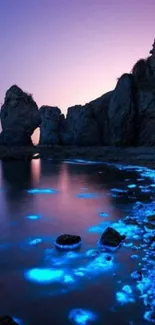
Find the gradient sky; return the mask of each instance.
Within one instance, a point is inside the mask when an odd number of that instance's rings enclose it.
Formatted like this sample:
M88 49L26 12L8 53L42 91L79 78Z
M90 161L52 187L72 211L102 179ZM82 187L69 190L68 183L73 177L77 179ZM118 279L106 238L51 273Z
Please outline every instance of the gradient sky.
M155 34L155 0L0 0L0 102L3 102L6 90L13 84L17 84L23 89L33 94L34 98L40 107L42 104L59 106L65 113L68 107L77 104L82 104L98 97L114 87L116 83L116 79L124 72L129 72L137 59L148 56Z

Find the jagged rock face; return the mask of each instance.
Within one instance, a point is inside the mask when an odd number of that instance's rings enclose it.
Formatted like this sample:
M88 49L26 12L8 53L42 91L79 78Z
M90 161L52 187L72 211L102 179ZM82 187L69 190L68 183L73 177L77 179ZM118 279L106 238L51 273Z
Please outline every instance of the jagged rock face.
M56 145L60 143L60 134L59 136L60 120L61 112L59 108L55 107L46 106L42 106L39 111L40 113L41 118L40 133L40 145Z
M137 145L140 146L155 146L155 92L146 90L138 90L137 95L137 103L138 113L137 134Z
M66 145L88 146L99 145L101 144L101 141L98 130L97 122L93 114L92 104L87 104L84 106L77 106L69 108L68 111L66 120L63 121L63 124L61 132L62 143Z
M120 146L130 146L134 145L135 139L135 110L134 91L133 87L132 76L128 74L124 74L119 80L116 87L110 100L108 112L109 132L110 132L109 141L109 145Z
M91 104L93 108L93 115L97 123L97 126L100 138L102 145L109 145L109 130L108 115L109 105L113 92L114 91L110 91L99 98L91 102Z
M25 133L27 135L23 138L25 143L27 137L29 144L30 138L35 129L40 125L41 120L38 109L37 105L32 98L32 96L25 93L20 88L16 86L12 86L6 93L5 99L4 103L1 108L1 120L2 128L3 132L9 132L9 136L3 134L1 138L5 137L5 142L7 142L6 138L10 139L8 145L13 145L14 143L13 135L15 131L16 140L17 140L17 133L21 134ZM19 136L19 145L22 141ZM12 141L10 136L12 132ZM16 141L17 145L18 145L18 141Z

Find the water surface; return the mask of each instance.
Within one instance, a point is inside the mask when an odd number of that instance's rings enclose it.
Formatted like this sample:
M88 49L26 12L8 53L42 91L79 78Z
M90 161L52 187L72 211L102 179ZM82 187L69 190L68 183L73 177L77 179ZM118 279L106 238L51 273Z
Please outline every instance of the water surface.
M146 169L117 166L78 161L54 162L50 160L33 160L30 164L22 162L2 162L0 168L0 205L1 209L0 228L0 313L12 315L21 324L37 325L42 324L50 325L55 324L66 325L73 324L120 325L146 325L146 306L137 287L137 282L131 277L131 273L143 266L142 262L145 257L142 245L145 245L144 229L138 225L126 225L123 221L130 217L142 222L148 215L154 213L154 173ZM100 252L97 243L102 233L107 226L112 226L122 233L127 235L127 242L116 253ZM82 239L82 246L77 252L60 252L55 249L54 242L57 236L64 233L80 235ZM138 202L143 202L141 215L138 211ZM111 260L107 262L106 257L109 253Z

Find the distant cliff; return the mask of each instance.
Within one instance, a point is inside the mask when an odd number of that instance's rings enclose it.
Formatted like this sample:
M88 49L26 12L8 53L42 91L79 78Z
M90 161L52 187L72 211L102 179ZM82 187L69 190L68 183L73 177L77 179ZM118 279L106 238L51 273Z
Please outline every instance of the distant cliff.
M122 147L137 146L155 146L155 43L154 41L153 48L150 52L151 55L146 59L140 59L134 66L130 74L124 74L120 77L114 90L107 93L95 100L83 106L80 105L68 108L66 119L58 107L42 106L39 110L31 96L22 91L19 87L14 86L9 89L6 94L4 104L1 110L1 115L2 131L0 135L0 145L26 145L31 144L30 137L35 129L40 125L40 145L99 146L118 146Z

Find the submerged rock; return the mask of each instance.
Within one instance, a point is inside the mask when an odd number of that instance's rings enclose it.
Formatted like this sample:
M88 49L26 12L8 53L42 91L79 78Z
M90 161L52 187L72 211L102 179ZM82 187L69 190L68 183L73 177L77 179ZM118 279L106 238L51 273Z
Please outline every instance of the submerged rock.
M123 234L123 236L118 233L120 232L118 232L114 229L110 227L108 227L104 232L101 237L99 243L102 246L107 247L113 249L117 248L118 247L119 247L122 242L123 241L125 240L125 236Z
M55 244L57 248L66 249L75 249L79 247L81 243L81 237L79 236L67 234L62 234L64 235L60 235L56 240Z
M24 92L18 86L14 85L6 92L5 101L1 108L1 113L0 113L2 128L3 134L2 132L0 143L2 145L9 145L7 146L16 145L29 145L31 140L31 136L36 128L41 124L41 120L37 105L33 99L31 95Z
M14 319L9 316L3 316L1 317L0 318L0 325L18 325L18 323L13 320Z

